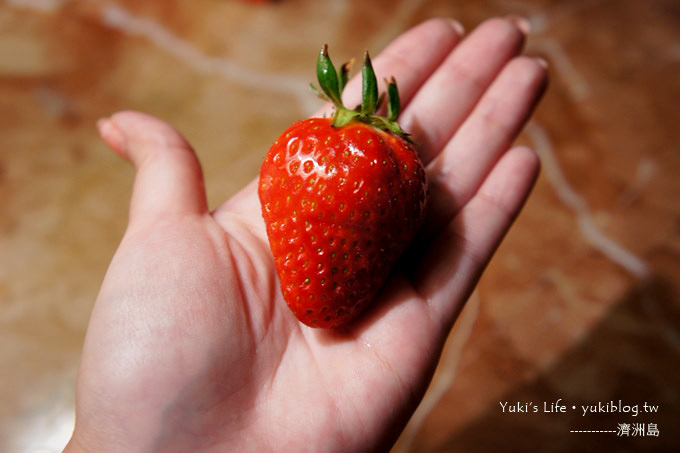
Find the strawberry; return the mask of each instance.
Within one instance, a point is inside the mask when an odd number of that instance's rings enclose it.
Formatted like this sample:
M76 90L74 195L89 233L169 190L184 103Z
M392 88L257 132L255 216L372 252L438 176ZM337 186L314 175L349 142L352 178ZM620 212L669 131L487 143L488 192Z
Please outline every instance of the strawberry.
M335 105L334 118L313 118L295 123L278 138L269 151L261 167L259 195L268 236L285 301L300 321L312 327L339 327L353 320L370 304L384 284L397 259L412 240L422 221L427 194L427 184L423 166L411 142L396 122L400 110L398 92L394 78L387 84L388 112L386 117L374 115L383 97L378 96L377 81L367 52L364 57L362 105L353 111L343 107L341 94L348 77L349 64L344 64L337 73L324 46L317 61L317 78L324 96Z

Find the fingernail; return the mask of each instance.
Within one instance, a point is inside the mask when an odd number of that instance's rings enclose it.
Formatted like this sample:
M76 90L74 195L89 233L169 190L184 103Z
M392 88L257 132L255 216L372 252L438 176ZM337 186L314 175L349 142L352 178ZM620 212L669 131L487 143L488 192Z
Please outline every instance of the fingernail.
M111 119L107 118L101 118L96 123L101 137L113 150L122 156L125 156L126 140L124 135L120 129L115 125Z
M521 31L526 35L530 34L531 28L531 24L529 20L525 17L518 15L509 15L505 17L512 22Z
M535 61L541 66L545 69L546 69L550 66L549 65L548 61L544 58L539 56L540 57L534 57Z
M454 29L459 35L463 35L465 32L465 27L458 20L452 19L451 18L450 22Z

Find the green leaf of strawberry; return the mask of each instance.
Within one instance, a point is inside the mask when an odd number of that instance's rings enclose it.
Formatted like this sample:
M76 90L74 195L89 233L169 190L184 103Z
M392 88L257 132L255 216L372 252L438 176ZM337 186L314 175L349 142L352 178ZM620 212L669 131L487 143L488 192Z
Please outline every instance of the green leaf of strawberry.
M293 124L271 147L261 168L259 194L270 244L285 301L300 321L312 327L339 327L355 319L374 299L383 286L398 258L411 241L422 222L427 195L427 184L423 166L412 144L397 123L400 109L396 83L392 77L387 87L388 113L386 117L374 115L383 97L378 95L377 81L368 53L364 56L362 104L357 110L349 110L342 105L341 96L348 77L349 63L336 70L324 45L317 62L317 74L320 90L335 106L334 118L313 118Z

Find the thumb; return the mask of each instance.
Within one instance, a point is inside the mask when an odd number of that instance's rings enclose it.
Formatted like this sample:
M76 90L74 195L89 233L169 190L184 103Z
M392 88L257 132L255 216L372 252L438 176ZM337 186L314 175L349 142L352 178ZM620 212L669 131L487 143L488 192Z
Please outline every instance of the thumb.
M133 164L136 170L136 174L130 206L130 224L154 222L170 216L193 214L202 214L207 212L207 204L202 171L194 151L185 139L172 127L163 121L142 113L129 111L117 113L110 117L99 120L97 124L101 137L115 152Z

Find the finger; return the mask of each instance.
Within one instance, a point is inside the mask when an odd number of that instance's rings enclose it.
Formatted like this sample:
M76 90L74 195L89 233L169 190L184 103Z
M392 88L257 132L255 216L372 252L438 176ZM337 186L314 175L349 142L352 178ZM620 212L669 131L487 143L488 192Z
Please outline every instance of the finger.
M398 84L402 104L406 105L429 76L441 63L461 39L464 32L462 25L455 20L437 18L426 21L408 30L393 41L373 59L372 64L380 86L384 88L383 79L394 76ZM343 102L349 109L361 103L361 77L358 73L348 82L343 94ZM323 116L331 111L331 106L326 106L316 116Z
M426 164L437 155L471 112L484 93L507 63L521 52L525 38L525 32L514 20L495 18L482 23L464 40L455 48L437 70L422 87L404 110L401 122L402 127L413 135L414 141L418 144L422 159Z
M509 148L520 132L543 94L547 83L546 67L541 61L528 57L518 57L509 62L484 95L443 151L427 167L430 186L430 216L427 228L430 233L446 223L455 215L459 208L467 203L501 155Z
M132 163L136 170L136 174L130 206L130 223L139 222L154 222L169 216L192 214L201 214L207 212L207 204L201 168L193 150L183 137L171 126L153 117L137 112L121 112L97 122L100 134L106 143L117 153Z
M497 163L479 189L464 208L431 240L414 280L415 287L421 296L427 299L439 320L445 323L445 328L450 326L461 307L475 286L483 270L527 199L538 174L540 163L536 154L530 149L523 147L516 147L507 152Z

